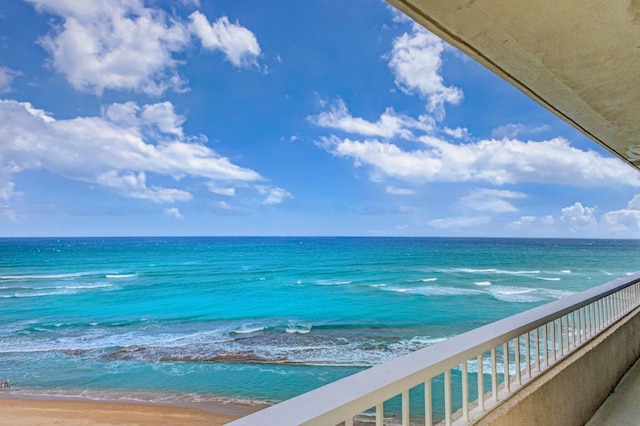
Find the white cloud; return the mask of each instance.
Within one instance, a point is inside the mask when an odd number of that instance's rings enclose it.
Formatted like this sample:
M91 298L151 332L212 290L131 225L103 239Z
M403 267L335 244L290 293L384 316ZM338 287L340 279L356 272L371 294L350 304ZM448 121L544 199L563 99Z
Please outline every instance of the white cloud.
M294 198L292 194L282 188L265 186L260 185L256 185L256 188L260 194L267 196L261 203L269 205L279 204L283 202L287 198L293 199Z
M54 27L51 33L41 38L40 43L51 56L51 63L56 70L64 75L72 86L78 90L102 94L105 89L130 90L157 96L168 90L183 91L186 83L176 69L181 63L173 56L187 49L194 34L202 39L201 26L208 23L206 17L197 11L193 14L201 25L196 26L172 16L158 8L146 7L142 0L79 1L71 0L26 0L35 5L37 10L53 14L62 18L62 23ZM250 31L236 24L230 24L227 17L220 17L213 28L218 28L217 45L212 45L210 39L202 40L206 48L222 50L231 63L237 66L245 66L249 57L255 62L257 41Z
M410 117L398 114L391 108L387 108L380 117L377 122L371 122L362 118L354 117L349 113L347 107L342 99L338 99L336 103L331 106L330 111L322 113L316 116L307 117L310 122L319 126L336 129L355 134L366 136L376 136L384 138L392 138L396 136L409 139L413 137L411 129L418 129L426 132L433 129L433 120L428 117L424 116L417 120Z
M485 189L478 189L467 196L462 198L460 201L464 206L477 211L488 211L498 213L512 212L517 211L517 208L504 199L511 199L526 198L525 194L518 192L505 190Z
M233 197L236 196L236 189L232 187L221 187L215 182L208 182L206 185L209 191L216 194L221 195L229 196Z
M443 108L445 103L457 104L463 99L463 92L458 88L445 86L440 71L442 63L441 55L445 48L444 42L414 22L411 34L406 33L394 40L392 50L389 55L389 65L395 76L395 84L406 93L411 94L416 92L428 101L427 108L441 118L444 113Z
M223 52L227 60L237 67L242 67L257 66L257 59L261 51L257 39L253 33L246 28L241 26L237 23L230 23L228 17L221 17L211 25L204 14L196 11L190 16L191 22L190 29L195 35L199 37L203 47L212 50L219 50Z
M576 230L579 228L586 227L593 228L597 225L597 221L594 215L598 207L584 207L581 202L576 202L571 206L563 208L561 212L560 221L569 225L571 229Z
M549 183L588 187L619 185L640 186L640 174L616 158L606 158L593 151L584 151L571 147L566 140L559 138L541 142L510 140L484 140L472 143L455 144L430 136L421 136L422 148L410 151L392 143L375 140L356 141L333 136L321 138L319 145L335 156L353 159L356 166L368 166L372 168L372 175L379 179L381 175L417 184L429 182L485 182L496 185L524 182Z
M13 80L16 76L21 75L21 73L12 70L6 67L0 67L0 93L5 93L11 91L11 84Z
M416 191L411 189L405 188L399 188L391 185L387 185L385 189L387 193L395 195L413 195L417 192Z
M518 220L509 224L507 228L517 231L523 235L554 236L564 236L571 235L583 237L602 238L622 237L627 238L640 238L640 211L634 203L640 198L637 194L628 204L627 208L605 212L598 216L598 208L586 206L581 202L577 202L572 205L561 209L557 218L551 215L541 216L523 216Z
M457 127L459 128L451 129L447 127L446 126L443 130L443 132L447 135L448 135L457 139L466 139L470 138L470 134L467 128L463 128Z
M640 194L637 194L628 202L627 207L629 209L640 210Z
M489 216L481 216L477 217L454 217L431 220L428 223L429 226L440 229L453 229L460 228L481 226L487 224L491 220Z
M184 217L181 213L179 209L174 207L175 208L167 208L163 210L165 214L169 216L183 221Z
M635 237L640 235L640 194L636 194L627 204L627 208L605 213L602 218L602 222L610 228L612 232L618 233L626 237Z
M180 124L184 120L176 115L171 104L167 103L139 106L134 103L114 104L104 108L101 117L81 117L65 120L57 120L45 112L34 108L31 104L8 100L0 100L0 169L0 193L5 199L11 196L14 186L11 176L22 171L43 169L73 179L98 185L128 197L146 199L159 203L190 200L190 192L177 188L168 188L155 184L148 185L149 176L153 175L155 180L159 175L170 176L176 181L185 176L205 178L216 181L241 183L262 180L261 176L255 171L237 166L202 143L190 142L190 138L184 137Z

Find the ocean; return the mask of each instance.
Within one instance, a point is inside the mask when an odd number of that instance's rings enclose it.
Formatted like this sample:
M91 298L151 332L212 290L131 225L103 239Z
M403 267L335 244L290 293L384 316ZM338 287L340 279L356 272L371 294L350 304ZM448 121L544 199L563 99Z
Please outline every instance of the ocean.
M280 401L474 328L640 270L640 240L471 239L467 238L157 238L63 238L0 239L0 380L12 383L6 395L29 396L69 396L103 399L182 403L216 401Z

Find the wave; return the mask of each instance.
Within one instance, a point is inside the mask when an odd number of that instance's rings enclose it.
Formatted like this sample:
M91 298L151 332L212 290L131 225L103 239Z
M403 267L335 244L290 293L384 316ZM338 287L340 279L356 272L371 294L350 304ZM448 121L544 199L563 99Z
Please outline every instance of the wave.
M338 328L320 328L311 333L311 325L292 323L287 327L269 327L261 332L232 336L222 328L212 331L189 333L163 333L149 336L142 327L137 331L120 334L112 329L95 326L85 331L68 329L64 332L58 332L50 328L47 333L40 333L36 339L13 333L11 338L5 339L0 353L17 357L23 362L28 362L30 356L42 357L45 353L84 357L88 359L108 361L135 360L160 362L165 361L183 361L264 364L286 364L366 367L382 363L397 357L442 341L445 337L423 335L401 338L397 338L397 331L372 328L355 333ZM291 328L296 328L296 332L290 333ZM20 358L22 353L26 358Z
M286 331L286 333L293 334L297 333L298 334L307 334L311 332L312 327L311 325L299 324L291 323L287 326Z
M70 273L56 274L34 275L0 275L0 280L28 280L51 279L69 279L90 276L96 276L103 275L100 273L86 271L88 272L80 272Z
M123 279L137 277L137 274L133 273L131 274L105 274L105 278L110 279Z
M491 282L487 281L484 281L480 282L474 282L475 285L480 286L491 286L492 284Z
M247 324L239 327L235 329L230 333L235 334L250 334L263 331L266 330L266 327L262 325L256 324Z
M345 285L350 284L353 282L346 280L330 279L328 280L316 280L315 283L317 285L324 286Z
M524 276L540 274L542 272L539 270L517 270L513 271L493 268L482 269L466 268L453 268L455 269L444 270L440 272L454 272L476 274L494 274Z
M562 298L574 294L572 291L552 289L538 288L531 288L508 286L493 286L489 289L489 293L495 298L504 302L521 303L530 303L554 300Z
M424 282L434 282L438 280L438 278L433 277L431 278L422 279L419 281Z
M383 288L381 290L401 293L416 294L426 296L450 296L465 295L480 294L483 292L479 290L454 287L426 286L421 287L406 288L398 287L389 287Z
M4 392L9 397L45 399L67 399L106 402L123 402L153 404L165 404L189 407L202 405L205 410L212 404L221 404L225 406L232 404L248 407L267 406L276 402L258 399L252 400L241 398L235 398L199 393L179 392L143 391L120 391L112 390L104 391L92 389L60 389L20 388L13 387L9 390Z
M557 277L535 277L538 279L548 281L561 281L561 278Z

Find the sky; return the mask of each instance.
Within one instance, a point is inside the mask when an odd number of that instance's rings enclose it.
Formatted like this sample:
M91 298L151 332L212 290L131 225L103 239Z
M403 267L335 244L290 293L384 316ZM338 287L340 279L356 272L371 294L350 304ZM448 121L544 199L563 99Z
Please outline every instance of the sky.
M379 0L280 0L273 2L250 0L11 0L0 4L0 236L248 236L419 236L640 238L640 174L499 78Z

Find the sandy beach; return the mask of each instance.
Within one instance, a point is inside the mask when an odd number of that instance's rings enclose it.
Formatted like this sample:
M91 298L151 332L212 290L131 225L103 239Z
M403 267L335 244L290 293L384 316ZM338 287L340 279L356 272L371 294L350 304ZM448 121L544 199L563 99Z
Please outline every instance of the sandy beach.
M263 406L234 404L230 405L222 405L215 411L203 410L195 408L154 404L96 401L91 400L43 399L23 399L1 397L0 402L0 416L2 424L27 426L54 425L76 426L99 425L109 426L126 425L203 425L215 426L223 425L233 420L263 408Z

